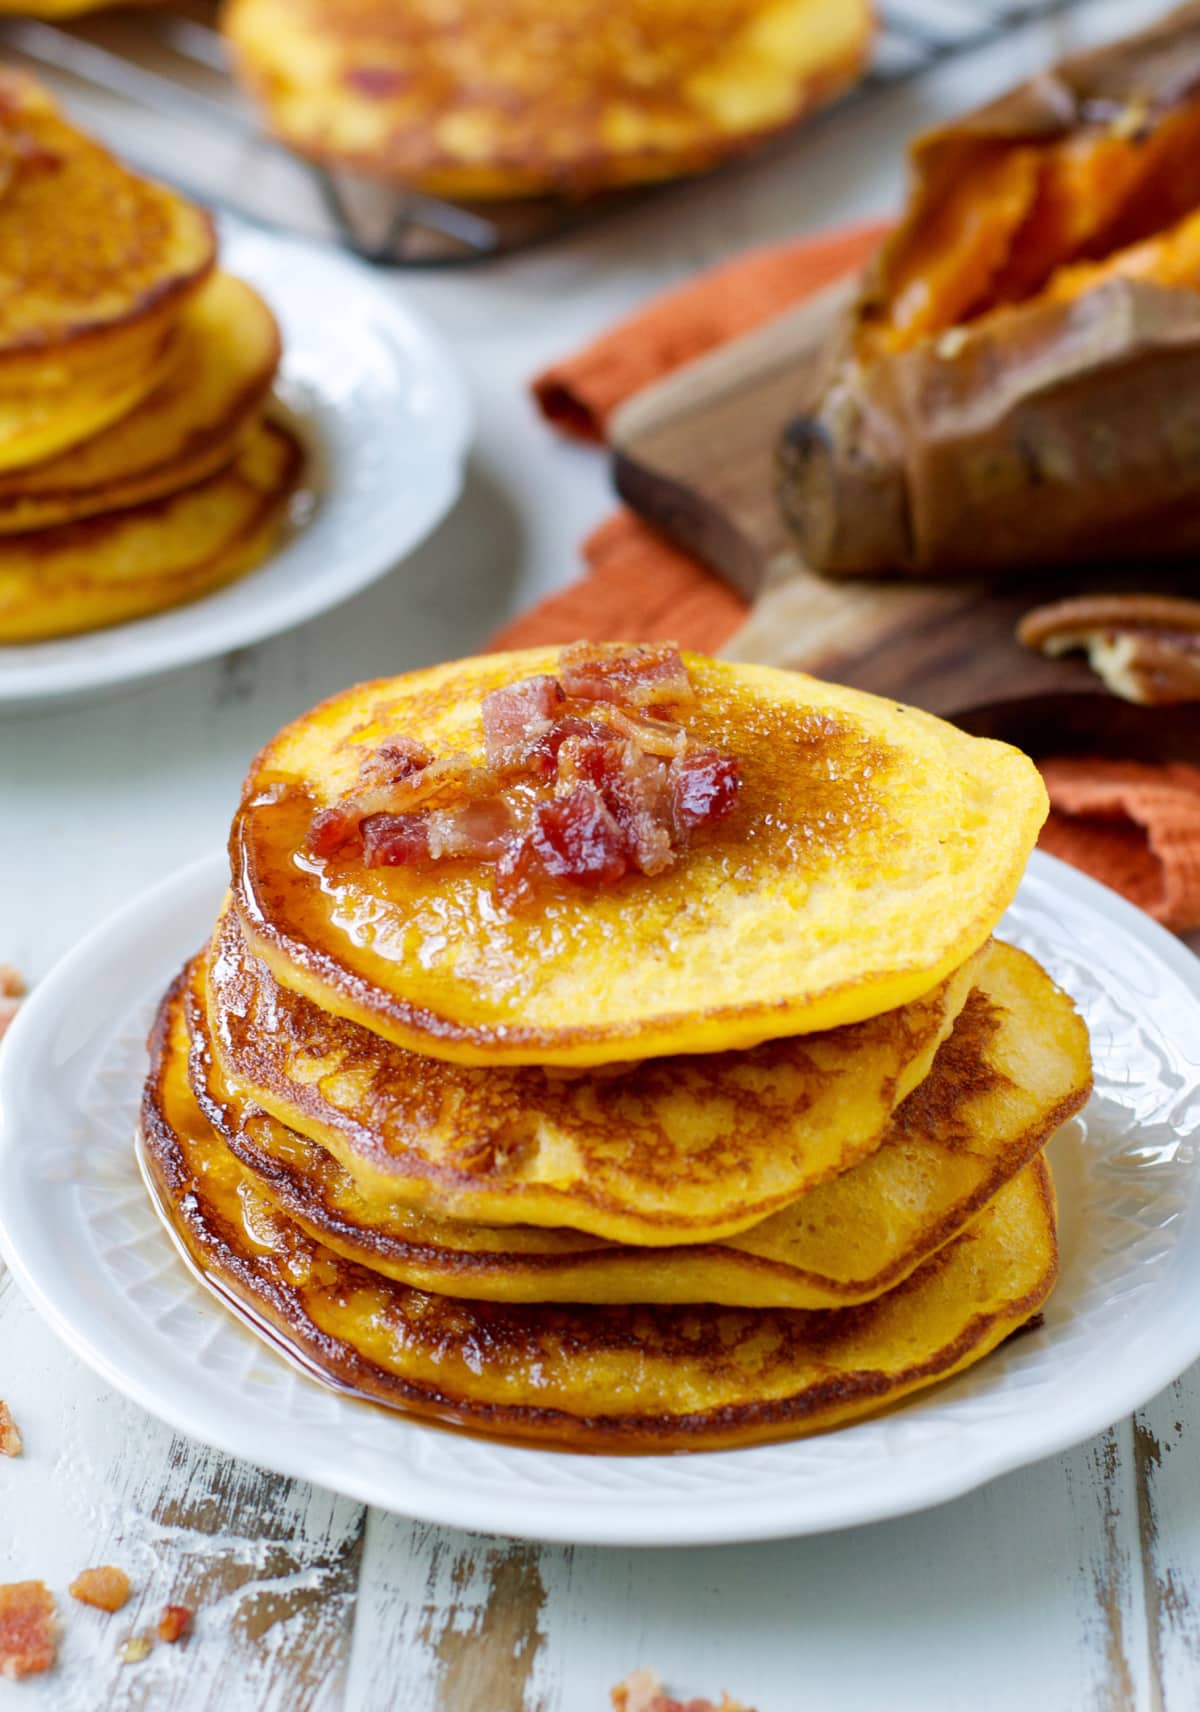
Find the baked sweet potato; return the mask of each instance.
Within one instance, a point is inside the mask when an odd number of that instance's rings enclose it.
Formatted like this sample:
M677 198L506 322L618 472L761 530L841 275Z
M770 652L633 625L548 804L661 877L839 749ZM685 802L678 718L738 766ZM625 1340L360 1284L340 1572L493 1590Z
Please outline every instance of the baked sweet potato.
M1144 33L1067 61L978 111L916 139L911 152L912 184L903 219L873 260L832 344L814 407L785 430L780 449L782 505L809 565L828 574L976 574L1085 561L1174 556L1200 549L1200 5L1193 2Z

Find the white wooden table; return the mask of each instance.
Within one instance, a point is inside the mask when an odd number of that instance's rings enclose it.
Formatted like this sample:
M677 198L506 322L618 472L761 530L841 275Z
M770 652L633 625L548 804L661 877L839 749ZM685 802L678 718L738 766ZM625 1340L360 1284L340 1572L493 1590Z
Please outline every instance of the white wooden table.
M26 1455L0 1464L0 1581L41 1576L59 1595L66 1631L56 1674L0 1688L0 1712L143 1708L168 1712L604 1712L609 1686L635 1666L653 1662L682 1694L731 1689L764 1712L909 1712L969 1706L975 1712L1073 1712L1079 1708L1187 1711L1200 1705L1200 1373L1090 1443L935 1512L848 1534L747 1548L636 1553L512 1544L415 1525L222 1457L180 1438L104 1387L45 1331L0 1269L0 1387L25 1433ZM821 121L798 146L559 246L485 271L397 281L455 343L474 389L481 429L464 502L433 540L380 586L296 633L107 701L0 723L0 955L36 979L96 920L175 866L221 844L248 756L285 720L344 683L471 651L497 623L577 572L576 542L611 504L599 455L554 441L535 419L522 387L530 372L654 290L748 244L887 209L898 195L901 141L911 129L998 88L1066 45L1132 25L1161 8L1138 0L1109 0L1060 25L1023 32L871 107ZM158 1647L144 1664L120 1665L116 1645L170 1600L197 1607L196 1632L185 1647ZM66 1598L65 1585L84 1564L120 1563L135 1580L136 1599L118 1618L103 1617Z

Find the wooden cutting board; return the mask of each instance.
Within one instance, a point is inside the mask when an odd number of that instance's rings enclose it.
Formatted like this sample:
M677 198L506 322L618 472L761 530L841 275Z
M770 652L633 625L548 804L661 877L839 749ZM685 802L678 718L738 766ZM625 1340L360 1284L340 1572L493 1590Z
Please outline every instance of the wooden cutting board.
M844 282L808 299L791 313L691 364L628 401L610 425L617 489L632 508L754 601L750 620L725 650L731 657L797 668L928 708L976 731L1003 736L1039 753L1102 746L1149 757L1200 760L1200 706L1145 711L1106 694L1081 656L1051 662L1022 647L1015 639L1015 623L1030 607L1065 594L1106 588L1195 592L1198 578L1193 567L1061 573L999 581L823 580L805 567L788 537L775 499L774 448L784 428L812 399L817 356L853 284Z

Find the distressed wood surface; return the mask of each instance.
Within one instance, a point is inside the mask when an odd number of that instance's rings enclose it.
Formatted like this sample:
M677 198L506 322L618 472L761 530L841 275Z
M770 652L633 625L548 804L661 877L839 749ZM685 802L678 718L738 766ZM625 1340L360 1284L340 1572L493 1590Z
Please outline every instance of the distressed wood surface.
M0 1388L25 1432L26 1455L0 1464L0 1580L42 1576L54 1589L65 1624L60 1666L52 1677L0 1686L0 1712L606 1712L609 1686L634 1667L652 1663L685 1695L730 1689L764 1712L925 1712L933 1706L995 1712L1192 1712L1200 1679L1200 1375L1194 1372L1137 1415L1087 1444L928 1514L831 1537L716 1550L626 1552L530 1546L415 1525L238 1463L181 1439L109 1390L48 1334L7 1277L0 1274ZM862 111L825 120L785 156L736 169L717 185L685 187L663 204L541 253L478 274L407 280L397 286L442 325L470 373L481 429L463 504L431 541L391 578L293 634L86 707L62 707L0 725L0 954L37 978L95 922L175 866L220 845L249 754L286 719L349 681L471 651L498 623L577 572L577 540L613 503L596 453L550 439L521 392L527 375L659 288L750 243L884 212L898 196L900 137L1004 86L1065 45L1133 24L1161 9L1153 0L1105 0L1053 30L1014 31L973 65L957 64ZM136 1592L127 1610L109 1618L70 1601L65 1587L82 1566L108 1561L127 1567ZM167 1600L197 1605L195 1634L134 1666L117 1662L119 1643L154 1620Z

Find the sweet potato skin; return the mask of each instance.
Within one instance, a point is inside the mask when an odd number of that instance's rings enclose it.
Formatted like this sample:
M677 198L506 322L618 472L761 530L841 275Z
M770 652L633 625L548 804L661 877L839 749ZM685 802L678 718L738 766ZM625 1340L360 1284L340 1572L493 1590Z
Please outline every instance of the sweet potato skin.
M1034 296L961 324L889 343L874 336L885 287L926 211L980 147L1071 137L1079 126L1116 122L1135 100L1144 115L1164 114L1200 93L1200 3L1190 3L1144 34L1073 59L973 114L918 139L913 148L914 184L905 219L869 267L834 339L813 408L787 426L779 446L779 500L807 564L826 575L985 575L1103 559L1170 557L1200 549L1200 292L1107 275L1071 299Z

